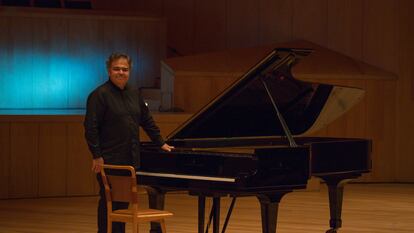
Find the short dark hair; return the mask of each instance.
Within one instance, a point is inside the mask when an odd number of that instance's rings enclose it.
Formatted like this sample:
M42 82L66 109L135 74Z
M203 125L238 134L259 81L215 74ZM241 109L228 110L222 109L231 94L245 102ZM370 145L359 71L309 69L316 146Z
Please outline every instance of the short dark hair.
M115 52L116 53L112 53L108 58L106 62L106 68L109 70L113 61L123 58L127 60L130 69L131 67L132 69L132 60L127 54Z

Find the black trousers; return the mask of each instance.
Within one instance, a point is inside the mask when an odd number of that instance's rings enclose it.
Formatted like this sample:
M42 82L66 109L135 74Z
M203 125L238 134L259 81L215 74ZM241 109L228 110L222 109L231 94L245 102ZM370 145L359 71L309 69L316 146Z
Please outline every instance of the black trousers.
M103 184L101 175L99 173L97 174L97 178L99 185L100 188L99 193L100 197L98 205L97 215L98 233L107 233L107 210L105 194L104 184ZM125 233L125 223L115 222L113 222L112 227L112 233ZM114 210L123 209L127 209L128 207L128 203L126 202L112 202L112 209Z

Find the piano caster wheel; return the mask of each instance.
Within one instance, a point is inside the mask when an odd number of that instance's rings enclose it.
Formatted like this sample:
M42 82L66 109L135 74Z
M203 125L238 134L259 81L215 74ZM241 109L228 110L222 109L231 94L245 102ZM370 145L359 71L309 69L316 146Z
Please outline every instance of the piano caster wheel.
M337 233L337 229L330 229L325 232L327 233Z

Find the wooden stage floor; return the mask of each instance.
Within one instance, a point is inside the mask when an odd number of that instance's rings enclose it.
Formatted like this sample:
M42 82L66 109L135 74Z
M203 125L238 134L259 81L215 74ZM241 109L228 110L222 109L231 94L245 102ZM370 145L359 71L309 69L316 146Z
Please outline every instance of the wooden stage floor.
M345 187L343 214L343 228L338 232L347 233L414 233L414 184L350 184ZM96 232L96 226L95 213L97 197L52 198L30 199L0 200L0 233L83 233ZM327 230L329 215L326 187L322 186L321 191L302 191L291 193L283 198L279 208L278 233L308 233L317 232L321 233ZM197 218L196 197L192 197L182 193L167 194L166 209L173 211L175 216L167 220L167 231L171 233L197 233ZM261 232L260 209L256 198L238 198L233 214L226 232L231 233L248 233ZM230 203L230 199L224 197L222 203L223 210L221 215L224 219L225 212ZM148 232L148 225L144 223L140 228L140 232ZM146 203L146 196L142 195L142 203ZM211 208L211 201L207 201L207 207Z

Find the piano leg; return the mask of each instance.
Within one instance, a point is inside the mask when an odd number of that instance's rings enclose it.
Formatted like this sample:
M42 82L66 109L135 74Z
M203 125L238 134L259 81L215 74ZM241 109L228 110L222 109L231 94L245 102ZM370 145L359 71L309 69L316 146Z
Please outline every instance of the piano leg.
M262 230L263 233L276 233L277 220L278 208L279 203L283 196L292 191L286 191L282 192L268 194L266 194L256 195L259 200L261 207Z
M330 225L331 229L327 230L326 233L337 233L338 229L342 226L342 218L341 220L342 207L344 187L344 185L352 179L353 179L359 176L358 175L354 175L356 176L348 179L346 179L339 177L321 177L326 183L328 187L329 196L330 218Z
M151 187L146 187L146 188L148 195L149 204L149 208L162 210L164 209L165 191L162 190L157 188ZM160 224L157 222L151 222L151 226L150 233L160 233L162 232Z
M198 198L198 233L204 233L205 217L205 203L206 197L204 196L199 195Z
M205 211L205 201L206 197L202 195L198 195L198 232L201 233L206 233L210 230L209 229L211 222L212 219L213 221L213 233L219 233L220 229L220 203L221 197L219 196L213 196L213 205L205 231L204 230L204 221L205 215L204 217ZM222 231L222 233L224 233L225 229L225 227Z
M214 211L213 218L213 233L219 233L220 228L220 197L213 197L213 207Z
M335 184L328 184L329 199L330 213L330 225L331 229L328 230L327 233L336 233L337 231L342 225L341 215L342 211L343 191L343 185L339 186Z

